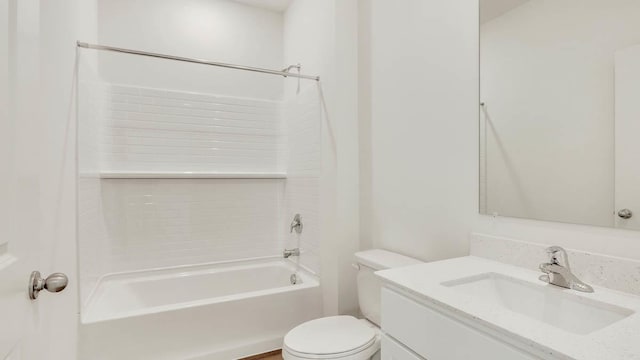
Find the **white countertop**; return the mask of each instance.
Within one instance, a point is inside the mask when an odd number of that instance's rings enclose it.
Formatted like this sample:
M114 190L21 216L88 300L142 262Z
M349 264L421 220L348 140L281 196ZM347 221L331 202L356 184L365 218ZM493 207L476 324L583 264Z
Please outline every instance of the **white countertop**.
M522 268L472 256L458 258L380 271L376 273L385 282L408 292L427 304L432 303L440 305L454 314L482 324L499 333L516 338L527 345L546 353L552 353L555 358L589 360L640 359L640 297L600 287L594 286L595 293L582 293L572 290L555 287L559 291L568 291L578 296L618 306L634 311L631 315L606 327L584 335L577 334L563 330L536 319L507 310L502 306L460 295L454 288L440 285L444 282L485 273L498 273L542 287L554 286L537 280L541 273Z

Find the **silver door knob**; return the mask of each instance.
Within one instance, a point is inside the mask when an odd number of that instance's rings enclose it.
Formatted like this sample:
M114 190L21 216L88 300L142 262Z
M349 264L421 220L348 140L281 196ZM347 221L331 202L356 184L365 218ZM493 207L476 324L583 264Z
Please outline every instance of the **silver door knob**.
M55 293L63 291L66 287L68 283L68 278L65 274L61 273L54 273L50 275L45 279L42 278L39 271L32 271L29 282L29 296L31 300L37 299L39 292L43 290L46 290L50 292Z
M628 219L632 218L633 214L631 210L627 209L623 209L619 211L618 212L618 216L623 219Z

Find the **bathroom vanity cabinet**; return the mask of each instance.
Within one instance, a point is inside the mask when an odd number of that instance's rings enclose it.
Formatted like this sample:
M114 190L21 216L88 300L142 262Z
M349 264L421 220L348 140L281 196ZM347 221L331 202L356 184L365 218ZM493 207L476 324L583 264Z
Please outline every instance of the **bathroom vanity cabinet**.
M530 360L534 359L565 360L640 359L640 343L636 340L640 326L640 297L595 286L594 293L586 293L554 286L538 280L539 272L472 256L375 272L383 284L381 296L381 326L383 334L381 359L386 360L412 360L416 359L439 360Z
M425 303L412 298L411 294L388 288L382 288L382 329L384 333L382 343L382 360L417 360L421 359L436 360L457 360L480 359L505 360L531 360L540 358L529 354L491 335L488 330L470 326L455 318L455 314L447 314Z

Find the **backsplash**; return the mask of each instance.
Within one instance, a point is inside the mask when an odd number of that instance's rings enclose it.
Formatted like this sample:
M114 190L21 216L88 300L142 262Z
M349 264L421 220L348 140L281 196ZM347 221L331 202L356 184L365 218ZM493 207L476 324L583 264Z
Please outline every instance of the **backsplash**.
M567 248L566 250L568 254L572 272L587 284L600 286L633 294L640 295L640 261L636 260L581 251ZM548 256L545 251L546 247L554 245L554 244L543 245L506 238L475 233L471 235L470 250L471 255L485 258L538 271L539 264L548 261Z

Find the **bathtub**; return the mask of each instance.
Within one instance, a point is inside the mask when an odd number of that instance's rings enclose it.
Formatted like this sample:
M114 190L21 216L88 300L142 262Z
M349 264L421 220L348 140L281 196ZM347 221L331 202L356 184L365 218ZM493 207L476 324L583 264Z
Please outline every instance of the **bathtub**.
M321 295L317 278L305 270L298 271L298 283L292 284L289 277L297 270L292 262L277 258L260 259L106 275L100 279L81 312L79 332L79 360L128 359L207 360L220 359L225 360L236 359L280 348L285 333L298 324L321 316Z

